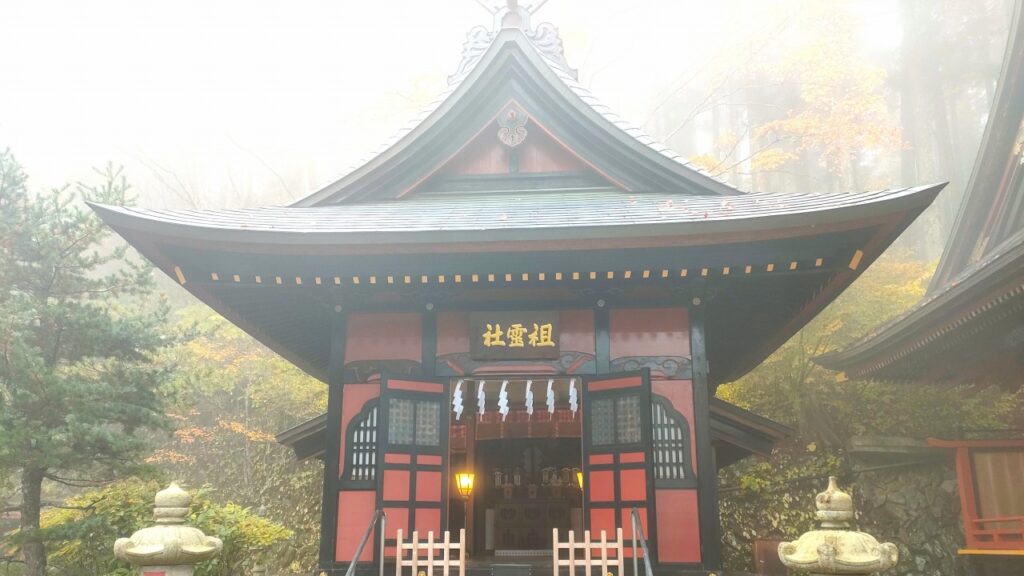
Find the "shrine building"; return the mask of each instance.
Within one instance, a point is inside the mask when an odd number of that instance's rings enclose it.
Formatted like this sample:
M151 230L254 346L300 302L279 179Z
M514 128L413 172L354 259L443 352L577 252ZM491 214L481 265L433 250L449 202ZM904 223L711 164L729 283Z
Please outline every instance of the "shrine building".
M328 413L278 436L302 458L321 457L325 463L320 569L340 576L354 560L364 569L394 559L397 531L456 535L465 527L468 558L483 565L552 561L552 531L631 536L635 508L652 564L661 573L706 574L721 567L716 471L750 454L768 454L787 428L715 398L715 388L752 370L849 286L932 201L943 185L840 194L744 193L710 176L615 115L578 82L552 24L531 25L529 9L513 1L495 10L493 27L474 27L447 89L426 112L365 163L335 182L290 206L205 211L93 206L104 220L167 275L226 318L329 387ZM386 516L385 546L376 546L379 512ZM472 473L474 482L460 491L455 478Z

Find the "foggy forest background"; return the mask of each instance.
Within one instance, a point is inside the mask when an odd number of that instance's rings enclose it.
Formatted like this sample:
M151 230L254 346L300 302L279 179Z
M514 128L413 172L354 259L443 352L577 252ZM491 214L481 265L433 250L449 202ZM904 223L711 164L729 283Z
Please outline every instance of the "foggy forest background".
M856 191L950 181L936 202L846 295L753 373L719 391L720 396L799 430L772 459L743 462L720 475L728 561L734 569L752 569L751 543L758 538L793 536L810 526L810 499L819 477L847 468L844 440L856 434L941 435L957 421L996 426L1019 414L1020 399L997 390L891 388L871 382L848 383L813 365L809 358L849 343L920 300L953 224L991 106L1008 33L1013 0L623 2L553 0L534 17L559 26L569 63L579 70L580 80L612 109L703 168L743 190L792 193ZM12 55L0 77L0 142L24 168L32 194L43 196L64 183L103 181L93 166L119 165L138 206L163 208L228 208L290 203L324 186L358 163L440 93L457 65L466 30L490 18L472 2L403 2L220 3L178 2L153 6L136 3L15 2L0 23L0 53ZM49 564L76 574L114 574L125 568L111 558L110 544L147 517L152 493L160 482L178 478L218 510L203 522L232 529L239 554L207 572L226 574L261 553L276 573L309 573L316 565L323 466L318 462L299 463L272 435L325 411L326 389L233 327L162 276L155 289L169 308L166 325L176 342L159 353L171 374L167 387L167 430L148 433L143 468L113 482L46 482L42 500L69 506L45 510L42 524L51 528L90 521L86 529L51 532ZM0 504L9 504L0 520L0 574L20 574L14 510L21 497L12 464L0 462ZM934 573L952 559L937 552L918 573ZM955 525L942 534L955 543ZM878 536L917 541L917 535Z

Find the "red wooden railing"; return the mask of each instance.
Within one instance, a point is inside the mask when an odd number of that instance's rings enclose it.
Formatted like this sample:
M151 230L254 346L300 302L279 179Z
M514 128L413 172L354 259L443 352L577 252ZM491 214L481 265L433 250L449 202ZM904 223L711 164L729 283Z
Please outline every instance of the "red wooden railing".
M992 490L990 483L979 486L972 455L976 451L1001 451L1005 452L1024 451L1024 439L976 439L950 440L929 438L928 445L955 450L956 470L961 502L966 548L960 550L960 554L1017 554L1024 551L1024 516L982 516L978 490ZM1005 491L990 494L990 503L1002 504L1004 508L1008 503ZM1000 486L1015 486L1019 480L1012 477L1006 478L1000 476Z
M1004 517L982 518L973 519L968 527L968 541L974 541L979 548L1009 549L1024 549L1024 515L1015 517ZM994 524L1001 525L989 527Z

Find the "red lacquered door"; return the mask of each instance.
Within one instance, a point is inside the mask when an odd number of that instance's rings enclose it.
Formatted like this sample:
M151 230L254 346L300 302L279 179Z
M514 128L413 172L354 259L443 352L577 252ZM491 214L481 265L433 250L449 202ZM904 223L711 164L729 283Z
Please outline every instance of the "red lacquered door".
M388 377L382 377L381 384L380 416L381 420L377 477L378 481L377 502L387 515L386 539L389 557L394 555L394 542L397 530L402 529L404 539L408 539L413 531L419 531L422 539L426 539L427 533L433 530L437 539L447 527L448 439L447 385L441 382Z
M651 449L651 397L649 373L645 371L596 376L584 380L583 401L583 451L585 519L593 539L599 539L603 529L610 539L614 538L617 528L622 528L626 541L632 536L631 510L637 507L653 558L657 556L654 546L657 540L651 532L655 525L653 507L649 506L653 499L653 483ZM626 555L631 556L631 550L627 550Z

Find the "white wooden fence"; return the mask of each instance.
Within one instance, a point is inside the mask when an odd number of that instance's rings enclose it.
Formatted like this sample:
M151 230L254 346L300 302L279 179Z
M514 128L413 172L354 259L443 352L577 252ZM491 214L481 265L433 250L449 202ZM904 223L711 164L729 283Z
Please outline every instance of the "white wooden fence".
M445 531L443 541L435 542L433 531L428 532L427 541L419 542L419 535L418 531L413 531L411 541L403 542L403 531L399 528L396 535L396 576L402 576L402 567L411 567L411 576L418 576L423 568L428 576L434 576L434 567L440 567L442 576L450 576L450 567L458 567L458 576L465 576L465 529L459 529L459 542L450 542L450 531ZM453 552L457 552L457 557L453 558ZM406 551L409 551L409 558L406 557Z
M569 567L568 576L575 576L577 567L584 567L587 576L592 576L594 567L600 567L600 573L596 576L608 576L610 565L618 569L613 576L624 576L623 532L621 527L617 529L615 541L608 542L605 530L601 530L601 537L599 541L592 541L590 531L584 531L584 538L582 542L576 542L574 530L568 531L568 542L563 543L559 541L559 529L553 528L553 576L559 576L559 567ZM568 558L562 558L561 550L568 550ZM582 558L579 557L578 551L582 551ZM596 558L594 552L597 551Z

